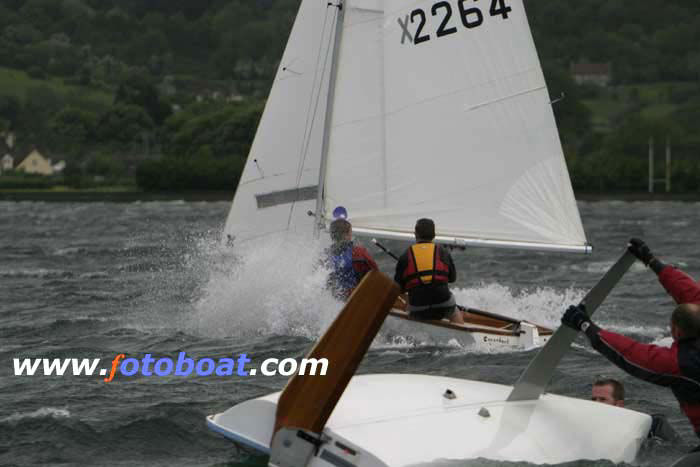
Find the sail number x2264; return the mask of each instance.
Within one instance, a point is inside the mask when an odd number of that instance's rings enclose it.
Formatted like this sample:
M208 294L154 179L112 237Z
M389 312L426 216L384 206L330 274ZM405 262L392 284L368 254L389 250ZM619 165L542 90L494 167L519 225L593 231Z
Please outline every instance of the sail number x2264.
M403 19L399 18L398 22L402 30L401 44L405 43L407 39L411 43L416 45L457 33L460 21L463 28L470 29L476 28L482 25L487 14L491 17L500 17L508 20L512 8L506 4L506 0L485 0L485 3L491 2L487 13L478 6L480 0L457 0L455 10L451 2L443 0L432 5L429 11L419 8L414 10ZM415 34L411 31L415 24ZM434 21L428 19L433 16ZM431 27L435 31L430 31Z

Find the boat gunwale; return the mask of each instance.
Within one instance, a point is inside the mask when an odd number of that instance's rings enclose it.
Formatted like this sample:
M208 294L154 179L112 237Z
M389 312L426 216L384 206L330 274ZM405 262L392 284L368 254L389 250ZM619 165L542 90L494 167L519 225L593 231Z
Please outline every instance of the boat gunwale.
M445 320L423 320L411 317L405 312L395 309L391 309L388 315L409 321L418 322L426 324L449 329L462 332L479 333L506 336L518 337L526 332L519 330L508 331L507 330L485 326L481 328L472 327L467 325L463 325L455 324ZM551 335L551 331L548 333L540 333L540 335ZM541 327L537 326L539 331Z

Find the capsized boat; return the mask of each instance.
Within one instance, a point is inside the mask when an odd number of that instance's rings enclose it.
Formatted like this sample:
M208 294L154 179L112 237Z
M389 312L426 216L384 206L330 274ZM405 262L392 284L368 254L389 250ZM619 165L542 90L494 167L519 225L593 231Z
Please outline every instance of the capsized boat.
M393 374L358 375L352 379L325 427L319 455L313 458L308 466L402 466L433 463L440 460L484 459L539 464L557 464L583 459L606 459L616 463L633 461L651 426L649 415L594 402L547 394L538 399L516 403L505 402L513 387L437 376ZM207 419L209 428L236 443L270 456L277 404L280 394L275 393L240 404Z
M226 222L224 237L234 239L236 244L271 235L296 234L308 238L324 229L339 205L350 212L354 235L412 241L415 220L430 216L436 223L436 241L444 244L554 252L590 252L571 185L546 85L521 0L488 0L482 5L465 1L345 0L303 0L296 18ZM461 329L438 322L408 322L398 310L388 322L413 334L455 338L464 345L522 349L544 344L550 331L525 323L495 322L485 324L478 318Z
M270 456L269 465L277 467L331 466L340 467L408 466L446 460L486 459L541 464L556 464L582 459L632 462L651 428L651 416L630 410L589 401L544 393L555 367L578 333L561 327L533 360L514 387L438 376L394 374L352 376L398 294L398 288L390 279L378 272L371 272L362 282L336 320L311 351L308 358L327 358L329 371L325 376L294 375L282 392L247 401L206 419L209 428L240 445L249 447ZM626 252L583 301L590 314L594 312L635 259Z

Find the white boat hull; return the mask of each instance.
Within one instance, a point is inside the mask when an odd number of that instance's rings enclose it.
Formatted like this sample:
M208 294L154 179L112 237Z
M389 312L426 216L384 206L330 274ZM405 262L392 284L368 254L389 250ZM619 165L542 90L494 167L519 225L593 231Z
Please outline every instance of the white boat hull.
M387 374L357 376L352 379L327 423L324 433L332 441L325 444L309 465L316 466L335 465L327 459L342 459L358 467L384 465L397 467L443 460L462 460L482 458L500 461L555 464L582 459L609 460L616 463L633 461L651 426L651 417L645 414L589 401L548 394L535 401L505 402L513 387L437 376ZM261 398L245 402L206 419L210 428L235 442L269 454L279 392ZM443 396L448 388L457 396L453 400Z
M549 339L551 334L541 335L536 326L524 322L520 324L521 332L515 333L502 331L491 327L468 324L466 326L452 325L446 320L442 320L441 325L437 325L431 321L408 320L404 313L398 310L392 310L386 320L382 329L386 334L393 335L410 336L420 342L426 342L445 343L456 342L463 347L480 352L524 351L543 346Z

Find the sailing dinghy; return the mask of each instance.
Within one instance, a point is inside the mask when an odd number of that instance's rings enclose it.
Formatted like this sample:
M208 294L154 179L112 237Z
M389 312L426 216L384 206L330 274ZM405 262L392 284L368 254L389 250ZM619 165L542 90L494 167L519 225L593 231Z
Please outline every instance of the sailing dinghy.
M425 216L435 220L438 243L553 252L590 252L570 182L545 82L521 0L447 1L363 0L303 0L294 24L225 226L225 237L239 242L279 234L317 235L331 219L334 207L342 205L351 213L354 235L412 241L415 220ZM456 338L460 343L482 349L525 349L544 344L552 330L519 321L486 319L470 312L464 327L442 322L413 322L397 309L387 322L393 332L409 329L432 338Z
M406 311L406 301L401 296L387 316L388 327L395 335L410 336L422 342L456 342L463 347L474 349L483 352L496 352L520 350L527 350L544 345L553 333L551 329L531 323L476 309L467 308L463 310L464 325L453 323L446 319L435 321L420 320L410 317Z

